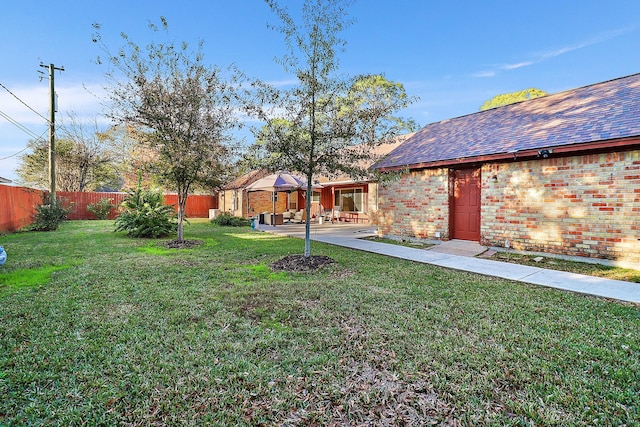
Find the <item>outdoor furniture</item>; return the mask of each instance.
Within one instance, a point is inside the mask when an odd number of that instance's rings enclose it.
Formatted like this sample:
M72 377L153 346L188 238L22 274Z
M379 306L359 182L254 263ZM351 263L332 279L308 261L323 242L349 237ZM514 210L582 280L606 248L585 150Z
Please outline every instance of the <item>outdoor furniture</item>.
M333 210L333 217L332 222L336 221L339 222L341 218L340 213L340 208L338 207L334 207Z
M294 210L291 210L283 212L283 219L287 221L287 222L291 222L294 217L294 216L296 213L296 211Z
M297 212L296 212L293 219L294 222L302 223L306 221L306 212L305 210L301 210Z
M358 212L346 212L344 218L345 222L353 222L357 223L358 221Z
M323 220L326 222L331 222L332 218L332 210L330 209L325 209L323 213L322 214Z
M283 214L278 214L268 213L264 215L264 217L265 223L269 225L282 225L283 223Z

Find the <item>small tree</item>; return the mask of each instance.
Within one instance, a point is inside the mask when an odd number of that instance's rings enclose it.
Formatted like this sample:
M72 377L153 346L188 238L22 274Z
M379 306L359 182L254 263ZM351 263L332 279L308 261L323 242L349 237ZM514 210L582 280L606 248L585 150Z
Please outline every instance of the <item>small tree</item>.
M115 55L101 42L100 25L94 24L95 31L94 40L108 56L113 68L106 73L113 85L107 88L112 102L111 117L119 122L135 126L137 140L158 154L154 164L154 171L162 183L175 189L178 197L178 240L183 241L183 221L185 217L187 198L195 184L204 181L210 188L219 182L229 154L229 132L237 123L232 102L236 73L231 71L226 78L220 68L210 68L204 64L201 41L195 51L191 51L187 43L176 46L172 43L151 43L144 47L140 47L123 34L124 45ZM167 32L168 26L165 18L161 18L162 27ZM151 29L157 33L158 27L150 24ZM116 71L125 79L118 81Z
M43 202L35 207L35 213L33 217L34 222L27 227L30 231L53 231L57 230L60 224L67 219L68 214L71 212L71 205L67 202L58 198L51 198L48 194L43 198Z
M144 190L140 184L134 190L130 191L120 207L120 212L115 222L115 231L124 231L131 237L164 237L176 231L177 225L175 220L176 214L174 208L165 204L164 197L160 191Z
M480 111L484 111L490 109L523 101L547 95L547 92L536 88L530 88L525 90L502 94L497 95L487 101L480 107Z
M102 220L107 219L112 208L116 207L112 202L112 200L108 198L101 198L98 202L89 204L87 206L87 211L95 215L97 219Z
M414 102L412 97L407 96L402 85L388 81L381 75L362 76L349 78L338 75L338 53L346 43L338 36L349 24L345 5L349 1L337 0L306 0L302 7L302 22L298 25L285 9L272 0L265 0L283 24L275 28L284 34L289 53L279 61L287 71L296 75L298 84L290 90L279 90L263 82L253 82L257 101L246 106L248 111L266 124L256 132L258 145L253 154L270 170L282 169L299 172L306 176L307 194L311 194L313 177L321 174L331 176L343 173L355 178L368 176L368 167L376 158L374 149L412 125L392 114ZM310 225L307 220L305 231L305 257L310 257ZM311 198L306 197L306 216L310 218Z

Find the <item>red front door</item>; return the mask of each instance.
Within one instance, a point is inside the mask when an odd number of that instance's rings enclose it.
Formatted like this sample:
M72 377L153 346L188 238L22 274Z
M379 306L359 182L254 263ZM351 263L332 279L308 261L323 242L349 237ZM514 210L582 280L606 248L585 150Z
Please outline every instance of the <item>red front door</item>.
M453 194L451 200L452 202L450 208L452 209L451 218L452 222L451 229L452 238L457 239L476 241L480 241L480 205L481 201L480 192L481 186L480 169L453 170Z

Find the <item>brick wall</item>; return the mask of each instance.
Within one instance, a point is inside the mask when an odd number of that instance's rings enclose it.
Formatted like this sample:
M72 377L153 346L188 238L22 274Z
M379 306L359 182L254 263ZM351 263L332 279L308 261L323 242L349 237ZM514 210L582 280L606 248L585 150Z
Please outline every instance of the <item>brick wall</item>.
M272 193L265 191L255 191L253 192L249 192L249 199L250 213L252 216L260 213L267 212L271 213L273 209ZM288 201L286 192L278 192L278 199L276 203L276 213L281 213L288 210ZM245 207L245 213L246 211L246 205Z
M436 232L441 232L441 238L448 238L449 210L448 206L449 200L448 189L449 185L447 168L430 170L414 171L378 188L378 210L375 220L378 225L380 235L388 236L407 237L421 239L435 239Z
M514 249L617 260L624 264L640 264L640 162L640 151L622 152L536 160L506 164L485 165L482 170L481 244L503 247L507 238Z
M223 190L218 193L218 207L221 211L226 212L239 217L245 216L246 210L246 199L244 198L245 194L242 190L237 190L234 189L230 190ZM234 198L235 200L235 207L234 204Z
M504 246L507 239L513 249L519 250L615 260L621 265L640 266L640 160L640 150L632 151L533 160L501 164L485 164L482 169L481 244L489 246ZM448 239L449 223L448 173L445 168L412 172L391 183L379 187L379 209L376 219L381 235L435 240L435 232L439 230L442 239Z
M236 216L246 217L256 215L260 213L273 211L272 193L267 191L252 191L248 193L249 211L249 215L247 215L247 191L239 189L225 190L218 193L218 205L220 210ZM289 209L288 202L290 197L292 201L297 201L297 210L305 209L305 199L302 191L295 191L290 193L286 192L279 192L276 204L276 209L277 213L281 213ZM312 203L311 215L314 215L319 210L318 203ZM236 209L233 209L233 203L234 193L237 200Z

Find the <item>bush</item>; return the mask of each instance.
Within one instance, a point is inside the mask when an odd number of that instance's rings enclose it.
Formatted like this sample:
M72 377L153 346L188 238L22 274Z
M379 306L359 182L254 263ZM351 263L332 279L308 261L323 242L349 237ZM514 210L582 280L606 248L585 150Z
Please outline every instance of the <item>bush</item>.
M165 204L163 194L159 191L143 190L139 184L136 189L130 192L121 205L121 211L115 222L116 227L114 231L124 231L131 237L152 237L154 238L166 236L177 231L177 215L173 207Z
M57 230L59 226L67 217L71 210L71 205L69 204L65 205L65 201L57 198L51 200L49 196L46 196L43 200L42 204L36 206L36 212L33 218L34 222L26 228L32 231L52 231Z
M87 205L87 211L88 211L97 217L98 220L106 220L111 210L115 205L111 203L111 199L106 198L102 198L96 203L92 203Z
M247 226L251 223L246 218L238 217L234 216L229 213L224 212L219 215L215 218L211 220L212 223L221 226L235 226L233 227Z

